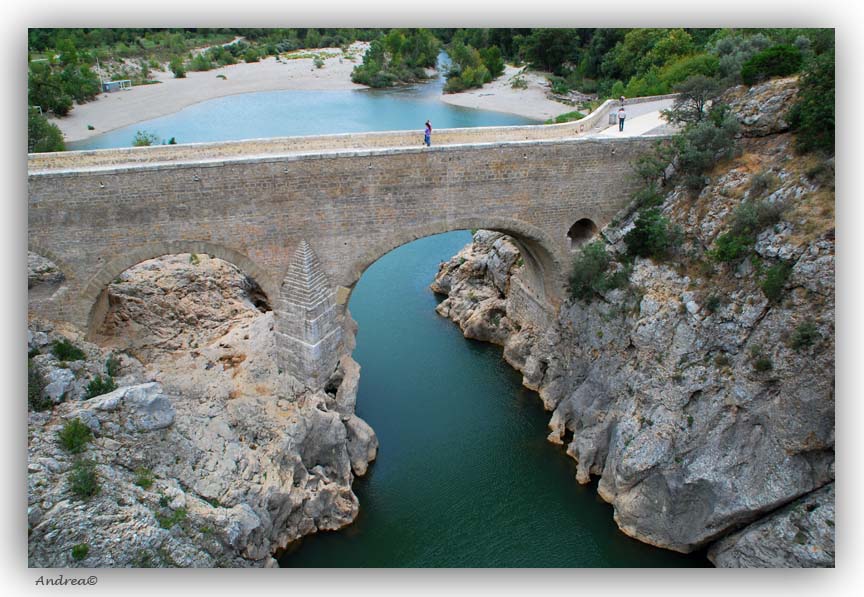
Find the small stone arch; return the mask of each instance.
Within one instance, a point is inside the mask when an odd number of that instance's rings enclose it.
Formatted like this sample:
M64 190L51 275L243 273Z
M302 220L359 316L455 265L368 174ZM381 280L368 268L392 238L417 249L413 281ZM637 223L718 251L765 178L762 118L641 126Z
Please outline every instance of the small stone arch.
M256 282L261 287L270 305L278 295L278 285L274 285L271 276L248 257L237 250L217 244L203 241L171 241L138 247L122 253L101 267L99 271L89 279L80 294L79 301L80 319L89 335L94 332L95 327L107 311L107 286L123 272L141 262L167 255L186 253L207 254L232 264Z
M574 251L584 244L597 234L599 229L593 220L587 218L583 218L576 221L570 228L567 234L569 242L570 251Z

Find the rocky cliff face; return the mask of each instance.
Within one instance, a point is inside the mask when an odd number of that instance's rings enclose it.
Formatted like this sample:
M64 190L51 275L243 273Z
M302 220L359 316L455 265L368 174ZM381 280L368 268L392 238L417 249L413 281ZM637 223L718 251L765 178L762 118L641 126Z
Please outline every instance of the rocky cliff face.
M636 258L627 288L611 290L586 301L568 300L548 329L537 330L519 321L508 307L508 286L521 280L521 266L515 246L503 235L479 230L472 244L442 266L432 289L449 296L437 310L457 322L468 336L504 345L504 358L523 373L525 386L537 389L551 415L549 441L565 445L567 453L578 462L578 482L599 476L599 494L614 506L616 522L625 533L653 545L684 552L701 549L745 526L739 535L722 540L710 552L717 565L833 565L833 500L822 489L834 480L834 289L833 164L793 156L791 136L783 133L783 113L754 117L744 109L757 97L771 95L771 84L760 91L734 90L731 102L743 125L742 155L712 172L711 183L695 198L682 188L669 188L660 210L683 229L685 241L675 256L665 262ZM750 257L731 264L713 261L706 253L730 224L735 209L745 200L765 202L783 212L777 222L760 231ZM626 249L622 239L635 219L622 213L622 221L600 232L608 253L623 263ZM819 516L795 516L791 543L789 516L782 507L820 495ZM763 289L766 272L782 262L788 269L778 297L770 301ZM756 538L771 535L771 546L754 547ZM773 83L780 95L787 92L788 80ZM778 111L788 107L788 102L770 102Z
M109 287L110 308L97 345L84 341L77 330L30 321L29 348L37 395L54 406L29 413L29 562L31 566L275 566L271 553L306 534L343 527L356 517L359 503L350 489L354 476L364 474L377 449L377 439L369 426L353 414L359 367L347 357L325 392L305 393L277 370L272 316L249 281L232 266L203 256L182 255L146 262L127 271ZM80 418L94 436L82 455L72 455L61 446L58 435L68 421ZM70 483L82 459L94 462L100 490L92 498L77 498ZM66 338L84 352L83 357L62 361L53 354L54 342ZM88 399L88 387L97 375L104 379L111 373L118 389ZM73 558L73 546L88 545L84 559Z

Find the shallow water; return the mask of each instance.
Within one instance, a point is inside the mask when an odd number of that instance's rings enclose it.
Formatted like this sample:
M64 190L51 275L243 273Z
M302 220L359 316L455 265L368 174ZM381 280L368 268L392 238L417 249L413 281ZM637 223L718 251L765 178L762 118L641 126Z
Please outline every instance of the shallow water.
M152 133L165 142L173 137L179 143L207 142L271 137L396 130L417 130L419 145L422 141L424 122L431 119L433 129L486 126L531 124L537 121L513 115L452 106L439 101L444 78L436 77L428 83L395 90L301 91L282 91L242 94L213 99L190 106L174 114L135 124L68 145L73 150L106 148L131 146L136 132L140 130Z
M538 396L520 385L521 377L502 360L500 347L465 339L456 325L433 311L439 300L428 288L440 262L448 259L470 241L470 234L464 230L421 239L388 253L365 272L351 298L350 310L360 326L354 356L362 367L356 413L373 427L380 441L380 450L366 477L354 482L361 508L357 521L345 529L305 538L279 559L284 567L575 567L708 566L704 556L685 556L646 545L624 536L613 523L611 507L600 500L594 486L581 486L575 482L575 464L560 447L546 442L548 413L544 412Z

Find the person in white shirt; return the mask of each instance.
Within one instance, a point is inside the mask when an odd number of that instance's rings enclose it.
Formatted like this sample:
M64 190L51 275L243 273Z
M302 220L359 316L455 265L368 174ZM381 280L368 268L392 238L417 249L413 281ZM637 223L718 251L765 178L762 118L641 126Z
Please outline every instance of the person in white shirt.
M626 118L626 112L625 110L622 106L618 111L618 113L619 131L623 131L624 127L624 123Z

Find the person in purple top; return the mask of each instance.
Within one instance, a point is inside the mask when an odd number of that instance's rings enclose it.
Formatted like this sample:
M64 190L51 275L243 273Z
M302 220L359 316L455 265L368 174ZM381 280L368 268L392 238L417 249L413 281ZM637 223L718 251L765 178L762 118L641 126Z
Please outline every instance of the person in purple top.
M431 146L431 140L432 128L431 123L428 119L425 124L424 141L425 146Z

